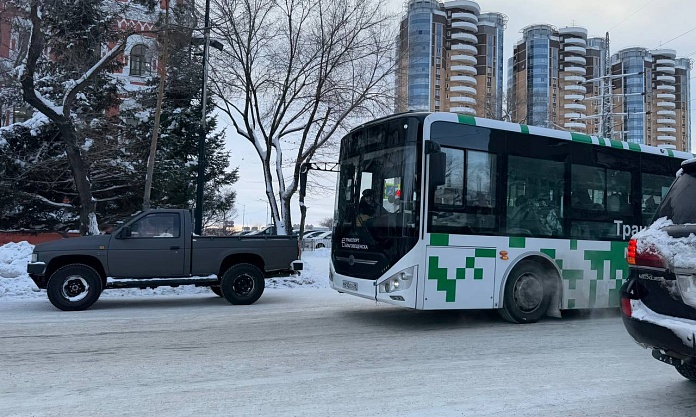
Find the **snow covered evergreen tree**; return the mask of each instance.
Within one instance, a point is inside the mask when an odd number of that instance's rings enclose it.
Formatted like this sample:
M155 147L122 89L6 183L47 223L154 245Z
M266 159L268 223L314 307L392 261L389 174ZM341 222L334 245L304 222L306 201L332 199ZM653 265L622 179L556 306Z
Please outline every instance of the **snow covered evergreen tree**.
M154 169L151 207L194 208L197 175L198 146L201 124L202 59L196 48L191 45L193 30L189 27L191 11L184 6L172 8L173 26L168 30L169 54L158 144ZM209 98L206 138L206 158L204 204L204 218L211 220L219 213L228 211L234 205L235 193L228 189L237 179L237 169L229 169L229 152L225 151L224 132L217 131L217 117L212 115L213 104ZM152 133L159 76L149 82L148 88L134 95L127 110L122 113L122 118L137 122L127 136L142 138L138 170L144 178L146 160L149 153L149 139Z

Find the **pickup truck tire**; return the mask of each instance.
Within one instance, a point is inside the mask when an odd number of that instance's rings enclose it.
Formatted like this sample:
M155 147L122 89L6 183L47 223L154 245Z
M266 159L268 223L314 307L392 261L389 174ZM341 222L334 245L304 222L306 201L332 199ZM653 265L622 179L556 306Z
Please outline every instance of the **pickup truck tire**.
M211 291L220 297L224 297L222 293L221 289L219 285L214 285L210 286Z
M97 301L101 294L103 289L101 277L95 269L85 264L69 264L58 269L51 276L47 284L47 294L50 301L56 308L65 311L78 311L86 309L93 305Z
M257 301L263 293L265 286L265 280L262 271L257 267L251 264L242 263L229 267L222 276L220 288L224 297L233 305L250 305Z

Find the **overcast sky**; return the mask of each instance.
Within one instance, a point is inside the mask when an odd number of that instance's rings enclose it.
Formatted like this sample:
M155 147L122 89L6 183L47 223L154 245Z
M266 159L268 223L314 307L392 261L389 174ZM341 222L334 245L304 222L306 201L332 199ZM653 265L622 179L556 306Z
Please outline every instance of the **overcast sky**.
M696 58L696 1L691 0L497 0L480 0L481 11L499 12L508 16L508 25L505 34L505 59L511 55L513 46L521 37L520 30L528 25L541 23L550 24L559 28L573 25L587 28L590 37L603 36L609 30L612 53L627 47L639 46L654 49L660 47L675 49L678 57ZM242 225L242 215L246 226L265 224L267 212L262 173L258 159L250 145L232 133L232 128L227 127L227 147L232 150L231 167L239 167L240 179L234 187L237 192L237 205L239 212L235 220L235 225ZM333 191L307 195L308 223L317 224L321 219L332 216L334 200ZM395 13L400 13L404 8L405 1L385 0L385 6ZM293 223L299 223L299 211L296 200L293 204ZM692 99L696 99L696 79L691 79ZM696 102L692 100L691 105L692 131L694 118L694 106ZM332 186L336 179L330 175L324 181ZM225 119L220 119L222 126L228 125ZM692 77L696 75L696 71L692 71Z

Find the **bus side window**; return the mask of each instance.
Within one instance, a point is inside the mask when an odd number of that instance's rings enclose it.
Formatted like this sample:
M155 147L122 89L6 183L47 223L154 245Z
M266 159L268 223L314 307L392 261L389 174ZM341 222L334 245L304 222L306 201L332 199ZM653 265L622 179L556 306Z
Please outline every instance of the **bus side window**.
M658 207L672 183L674 179L672 176L666 176L644 173L642 176L642 193L641 203L642 225L645 226L649 225Z
M563 236L563 213L562 209L564 190L564 163L560 162L514 156L510 156L508 164L507 217L507 233L515 235L532 236Z

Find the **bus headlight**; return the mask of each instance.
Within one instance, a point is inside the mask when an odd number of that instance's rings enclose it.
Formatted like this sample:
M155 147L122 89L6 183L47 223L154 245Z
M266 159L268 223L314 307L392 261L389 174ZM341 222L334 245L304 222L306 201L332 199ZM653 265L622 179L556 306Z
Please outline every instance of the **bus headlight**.
M687 275L677 274L677 282L680 293L684 302L689 305L696 308L696 276L692 275Z
M384 293L390 293L398 291L404 290L410 287L414 279L416 271L416 266L411 267L403 270L391 276L386 280L382 282L379 286L379 292Z

